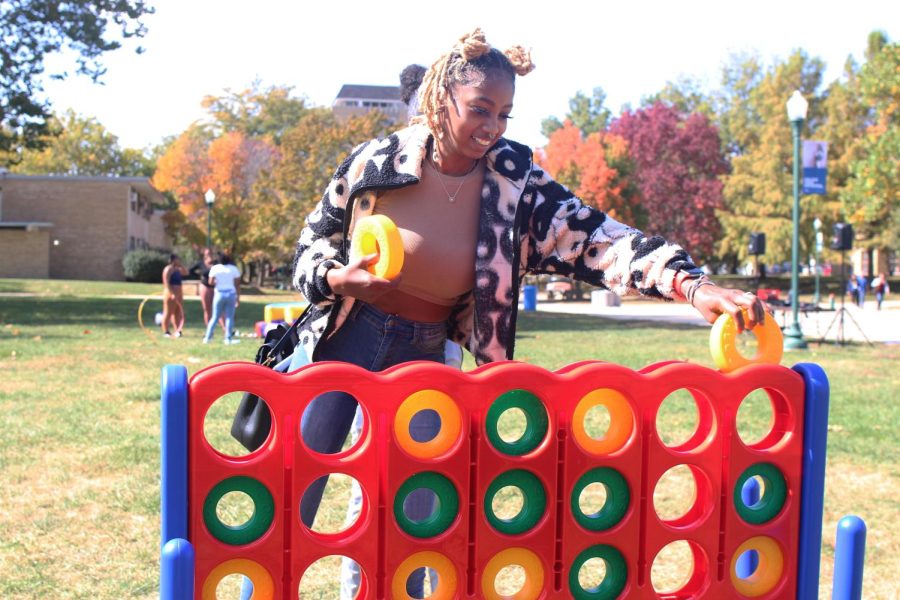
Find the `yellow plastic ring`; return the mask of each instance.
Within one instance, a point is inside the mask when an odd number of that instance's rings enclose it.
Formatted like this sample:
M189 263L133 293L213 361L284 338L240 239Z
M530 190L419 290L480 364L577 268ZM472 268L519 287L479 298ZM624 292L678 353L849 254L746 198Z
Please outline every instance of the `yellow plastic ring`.
M784 560L780 547L772 538L765 536L758 536L749 539L739 546L732 558L730 570L731 581L736 590L742 595L750 597L757 597L768 593L775 588L782 576L784 568ZM758 565L754 572L747 578L738 578L736 570L737 559L748 550L756 550L758 557Z
M423 551L411 555L402 562L395 572L392 581L392 597L396 599L413 600L406 592L406 583L410 575L417 569L425 567L432 568L438 575L438 586L428 598L435 600L449 600L455 596L457 587L457 573L453 563L445 555L431 551Z
M757 354L751 358L746 358L739 353L736 342L738 334L736 323L730 314L724 313L718 317L712 328L710 335L710 351L714 362L719 370L727 373L749 364L760 363L779 364L783 354L783 338L781 330L772 316L767 313L763 322L750 330L756 338L758 346Z
M391 219L383 215L370 215L360 219L356 224L352 234L350 255L352 260L368 255L377 253L379 257L376 263L368 267L369 272L378 277L389 279L395 278L401 271L404 259L403 241L397 228Z
M461 431L461 415L458 407L451 397L444 393L436 390L421 390L406 398L400 406L395 416L394 429L399 446L413 457L420 459L433 459L447 452L458 439ZM418 442L410 436L409 426L412 419L418 412L429 409L436 411L440 419L440 429L433 439L423 442Z
M623 447L633 432L635 420L631 407L624 395L614 389L602 388L591 392L584 396L577 404L572 417L572 430L577 443L587 452L597 455L613 453ZM593 408L602 405L608 410L610 419L609 427L605 435L599 439L592 437L585 428L585 420L588 412Z
M253 585L253 594L250 600L274 600L274 585L273 580L269 572L257 562L246 559L232 559L217 565L209 574L204 582L201 593L202 600L217 600L216 590L221 580L231 574L242 574L251 580Z
M536 554L524 548L513 547L500 552L490 559L485 567L482 577L482 590L485 600L535 600L542 593L544 585L544 567ZM525 582L521 589L514 594L506 596L497 593L495 582L497 576L502 569L511 565L518 565L523 568L525 575Z

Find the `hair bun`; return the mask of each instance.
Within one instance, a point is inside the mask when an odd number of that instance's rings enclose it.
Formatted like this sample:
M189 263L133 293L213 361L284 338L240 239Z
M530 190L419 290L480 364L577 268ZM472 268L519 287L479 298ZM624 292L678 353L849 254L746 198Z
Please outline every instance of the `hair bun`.
M492 47L487 43L485 35L480 28L476 28L471 32L460 37L455 49L467 62L478 58L489 52Z
M530 51L519 45L515 45L506 50L504 53L509 60L518 76L524 76L534 70L535 66L531 59Z

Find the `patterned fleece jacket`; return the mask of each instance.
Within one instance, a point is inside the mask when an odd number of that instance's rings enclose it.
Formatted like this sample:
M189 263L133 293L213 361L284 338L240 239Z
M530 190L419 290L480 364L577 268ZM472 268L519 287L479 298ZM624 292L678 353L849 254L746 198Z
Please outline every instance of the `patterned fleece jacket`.
M530 148L502 138L487 152L486 171L481 196L481 214L475 262L475 289L461 297L448 319L448 337L467 348L479 364L513 358L520 281L526 274L549 273L565 275L623 296L635 294L670 300L675 297L674 282L679 271L696 268L685 250L657 236L649 237L588 206L533 162ZM318 341L341 327L355 299L336 295L325 280L328 270L346 265L353 226L359 218L371 214L381 195L387 190L418 184L431 134L425 126L415 125L358 146L337 169L322 198L308 218L297 243L293 283L311 304L298 327L300 343L313 361Z

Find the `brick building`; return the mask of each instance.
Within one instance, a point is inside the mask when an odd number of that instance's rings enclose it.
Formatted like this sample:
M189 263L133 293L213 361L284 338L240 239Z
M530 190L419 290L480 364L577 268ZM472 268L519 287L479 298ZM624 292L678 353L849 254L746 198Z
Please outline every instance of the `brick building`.
M122 260L127 251L138 248L171 248L171 241L166 234L161 217L163 212L154 208L164 203L166 199L144 177L116 177L23 175L0 171L0 277L118 280L124 279Z
M338 120L343 121L355 115L362 115L372 110L379 110L392 120L398 125L405 125L408 117L408 106L400 99L400 86L382 86L346 84L342 87L332 105L333 113Z

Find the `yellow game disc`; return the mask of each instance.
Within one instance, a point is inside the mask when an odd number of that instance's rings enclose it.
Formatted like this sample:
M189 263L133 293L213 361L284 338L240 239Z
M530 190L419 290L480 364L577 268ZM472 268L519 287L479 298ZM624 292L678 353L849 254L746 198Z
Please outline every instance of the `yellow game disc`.
M442 554L431 551L422 551L410 556L402 562L395 572L392 581L392 597L398 600L413 599L406 593L406 583L410 575L416 570L423 567L429 567L437 573L438 588L428 597L432 600L450 600L455 596L457 587L457 576L456 569L452 561Z
M581 399L574 410L571 424L573 435L579 445L586 451L596 455L610 454L622 448L630 437L634 429L635 419L627 399L618 391L607 388L592 391ZM596 439L589 434L585 426L585 419L589 411L596 406L604 406L609 413L610 423L606 433L602 438Z
M725 372L730 372L740 367L756 363L780 364L783 353L783 339L782 332L772 316L766 313L764 322L755 326L751 331L757 340L758 348L756 355L751 358L747 358L740 354L737 348L737 339L738 333L736 324L732 316L728 314L721 314L713 325L710 335L710 350L713 360L720 371Z
M737 591L744 596L757 597L769 593L778 583L782 576L784 568L784 560L780 547L772 538L765 536L758 536L749 539L739 546L733 556L731 563L731 581ZM736 566L738 558L745 552L750 550L756 551L758 559L757 567L748 578L737 577Z
M383 215L370 215L360 219L356 224L352 234L350 256L352 260L364 256L377 253L379 257L376 263L368 267L369 272L378 277L389 279L395 278L401 271L403 264L404 254L402 238L396 226L391 219Z
M202 600L217 600L217 588L222 579L233 574L242 574L251 580L253 585L253 594L250 600L274 600L274 584L270 573L257 562L247 559L232 559L224 562L216 566L209 574L203 584L201 595Z
M542 593L544 586L544 571L542 563L536 554L527 549L519 547L513 547L503 550L490 559L483 571L482 578L482 589L483 597L487 600L535 600ZM509 596L498 594L496 587L496 579L501 570L511 565L519 565L525 572L525 581L521 589L517 592Z
M431 459L439 457L451 449L458 439L462 428L462 422L460 410L452 398L445 393L435 390L421 390L407 397L397 411L394 421L394 430L399 446L408 453L416 458L423 459ZM410 435L409 426L414 416L419 412L427 409L434 410L440 418L440 428L435 437L428 441L418 442Z

